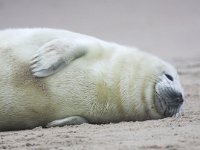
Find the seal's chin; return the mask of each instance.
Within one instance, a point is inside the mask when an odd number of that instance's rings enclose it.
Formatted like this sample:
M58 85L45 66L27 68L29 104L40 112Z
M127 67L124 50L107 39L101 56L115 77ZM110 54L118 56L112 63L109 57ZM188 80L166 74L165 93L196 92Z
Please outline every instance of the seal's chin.
M161 116L166 117L179 116L181 112L181 108L183 103L183 98L181 93L171 90L164 90L163 88L162 92L158 93L157 91L155 94L155 105L158 112Z
M182 104L177 105L179 106L167 106L164 112L163 116L166 117L179 116L180 116L181 112L181 108Z

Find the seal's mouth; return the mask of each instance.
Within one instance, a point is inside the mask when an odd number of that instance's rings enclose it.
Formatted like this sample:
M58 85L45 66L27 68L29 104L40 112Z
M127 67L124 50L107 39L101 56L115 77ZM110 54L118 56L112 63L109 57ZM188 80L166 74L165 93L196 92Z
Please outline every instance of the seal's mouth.
M184 101L183 98L182 94L178 92L172 91L165 91L167 92L162 92L162 94L160 94L157 92L155 93L156 99L155 104L157 109L159 113L165 117L170 117L175 116L173 115L179 116L181 112L181 106L182 106Z

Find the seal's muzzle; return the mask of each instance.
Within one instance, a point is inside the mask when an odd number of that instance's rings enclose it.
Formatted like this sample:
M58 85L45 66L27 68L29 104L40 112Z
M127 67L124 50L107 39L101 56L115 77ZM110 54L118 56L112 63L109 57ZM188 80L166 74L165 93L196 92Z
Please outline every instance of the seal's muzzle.
M163 74L160 79L156 85L155 99L155 103L157 111L164 117L170 117L174 115L180 114L181 107L183 104L184 100L183 95L183 91L179 82L179 79L172 76L173 75Z

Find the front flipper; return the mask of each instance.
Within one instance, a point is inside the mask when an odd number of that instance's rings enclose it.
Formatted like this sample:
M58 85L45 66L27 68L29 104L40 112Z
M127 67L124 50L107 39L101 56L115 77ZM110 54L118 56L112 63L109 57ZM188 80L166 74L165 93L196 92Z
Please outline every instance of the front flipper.
M52 127L60 126L61 128L61 126L70 125L79 125L84 123L88 123L88 122L85 118L78 116L71 116L73 117L69 117L62 119L56 120L51 122L46 125L47 128Z
M82 42L78 41L71 41L64 39L57 39L47 43L39 49L38 53L34 56L31 62L31 69L34 76L39 77L45 77L53 74L57 72L64 67L69 64L74 60L86 54L88 46Z

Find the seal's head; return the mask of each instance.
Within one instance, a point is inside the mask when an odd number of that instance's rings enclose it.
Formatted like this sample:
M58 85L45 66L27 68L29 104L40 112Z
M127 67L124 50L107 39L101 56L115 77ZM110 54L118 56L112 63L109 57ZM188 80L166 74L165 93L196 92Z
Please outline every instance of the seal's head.
M162 69L162 72L159 74L157 82L155 88L155 102L156 108L160 115L164 117L170 117L176 115L176 116L180 114L181 112L181 108L184 101L183 94L183 90L181 86L179 78L177 72L171 65L167 64L166 63Z

